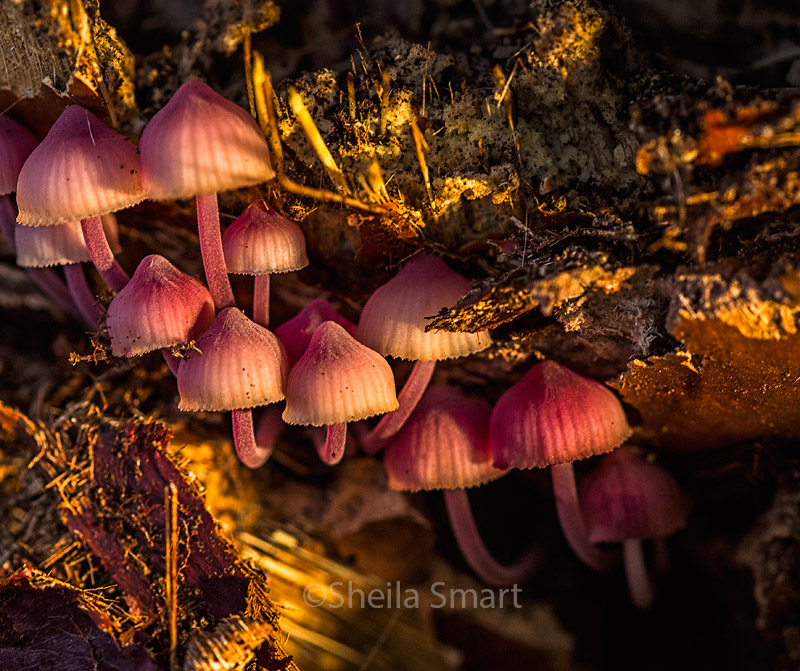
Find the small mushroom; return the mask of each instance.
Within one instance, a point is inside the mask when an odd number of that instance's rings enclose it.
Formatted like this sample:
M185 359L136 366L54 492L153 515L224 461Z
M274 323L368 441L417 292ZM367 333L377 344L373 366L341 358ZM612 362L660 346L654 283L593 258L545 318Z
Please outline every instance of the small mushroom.
M490 425L490 446L497 468L550 468L559 520L566 538L576 555L589 566L601 571L608 567L610 558L590 542L580 508L572 462L611 451L623 443L632 432L618 398L604 385L575 373L553 361L543 361L535 366L516 384L501 397L493 410Z
M306 350L290 371L286 387L286 407L283 416L285 423L299 425L328 426L325 443L316 445L320 458L330 466L339 462L344 453L348 423L396 410L398 406L394 388L394 379L390 366L381 355L358 342L341 325L327 320L316 329Z
M461 357L483 350L489 346L490 338L487 331L473 333L426 330L429 320L443 308L451 306L470 290L471 284L468 280L451 269L437 257L425 255L410 260L396 276L374 292L365 305L358 324L357 337L362 343L384 355L417 362L399 395L399 409L381 419L371 432L362 437L361 442L366 452L377 452L401 428L425 391L433 374L437 361Z

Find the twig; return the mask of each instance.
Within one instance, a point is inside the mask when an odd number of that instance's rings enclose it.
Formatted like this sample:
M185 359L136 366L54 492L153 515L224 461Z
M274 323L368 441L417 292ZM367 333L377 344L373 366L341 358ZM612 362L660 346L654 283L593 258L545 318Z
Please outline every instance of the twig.
M166 558L165 587L169 626L170 652L170 671L177 671L177 601L178 561L177 553L178 539L177 514L178 494L174 482L164 489L166 517L165 533L166 537Z

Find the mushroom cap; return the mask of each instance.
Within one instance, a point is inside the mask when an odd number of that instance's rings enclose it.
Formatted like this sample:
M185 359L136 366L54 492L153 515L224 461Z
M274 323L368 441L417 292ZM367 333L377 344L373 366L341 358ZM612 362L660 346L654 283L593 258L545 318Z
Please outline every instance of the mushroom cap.
M228 228L223 237L223 249L228 272L234 274L256 275L291 272L308 266L304 236L299 226L294 222L280 215L273 209L268 207L263 200L259 199L250 205Z
M237 105L221 96L204 83L195 79L183 83L170 100L150 121L143 131L139 146L141 157L143 185L148 198L155 200L171 200L235 189L263 182L275 177L269 159L266 139L252 117Z
M36 137L23 125L4 115L0 115L0 155L3 159L0 163L0 196L16 191L19 173L25 161L38 144Z
M543 361L535 366L515 385L500 398L493 411L490 424L490 446L496 467L503 468L542 468L555 464L574 461L610 451L622 444L632 433L621 404L611 390L596 381L583 377L552 361Z
M393 373L389 365L381 355L358 342L341 325L327 320L316 329L305 352L289 372L286 388L286 408L283 414L284 421L289 424L320 426L355 421L398 409Z
M392 489L409 491L465 488L480 485L504 475L504 471L494 468L488 446L488 432L491 407L482 401L464 396L458 389L445 385L434 385L427 390L407 421L385 449L384 463Z
M179 409L186 411L223 411L251 408L278 402L284 398L284 388L288 365L282 345L272 332L249 319L238 308L225 308L219 313L211 326L197 339L197 347L203 353L192 353L181 361L176 378L180 395Z
M144 199L140 176L139 158L135 146L121 135L106 126L87 109L71 104L62 113L39 146L34 149L21 169L17 185L18 221L24 225L45 226L60 224L98 216L134 205Z
M89 252L85 243L80 221L76 221L56 226L33 227L17 224L15 228L15 242L17 250L17 266L29 268L37 268L86 262L90 260Z
M580 499L591 542L622 542L626 540L665 537L684 527L687 519L688 503L684 494L670 473L661 467L647 462L630 449L623 447L603 457L599 466L585 477L582 483Z
M440 331L426 332L425 328L430 318L438 314L442 308L451 306L471 289L471 284L468 280L451 269L436 257L426 255L416 257L407 263L396 276L374 292L365 305L359 321L357 336L362 343L384 355L408 360L435 361L465 356L486 349L490 343L488 331L473 333Z
M326 321L332 321L343 327L351 336L355 336L356 326L349 320L339 315L325 299L315 299L304 306L296 315L279 326L275 330L275 334L282 342L286 350L290 365L293 366L300 358L306 350L314 333L320 324Z
M132 357L165 347L188 343L210 326L214 319L214 303L208 290L201 282L179 270L162 255L147 255L139 264L131 280L112 300L108 308L107 324L114 356Z

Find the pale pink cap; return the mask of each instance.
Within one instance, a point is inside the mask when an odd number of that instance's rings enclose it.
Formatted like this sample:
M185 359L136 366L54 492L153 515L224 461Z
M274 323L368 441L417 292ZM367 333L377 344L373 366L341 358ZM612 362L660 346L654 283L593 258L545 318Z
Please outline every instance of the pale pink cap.
M67 107L52 127L42 142L30 155L21 170L17 187L18 219L23 225L44 226L60 224L101 215L131 206L144 199L140 176L139 158L133 145L121 135L106 126L89 111L77 105Z
M326 321L317 328L305 352L290 371L286 388L286 408L283 414L284 421L289 424L321 426L354 421L393 411L398 408L393 374L389 365L381 355L358 342L336 322Z
M84 240L80 222L75 221L56 226L31 227L17 224L15 228L15 241L17 252L17 266L29 268L35 268L86 262L90 260L89 253Z
M494 468L488 446L488 432L491 407L480 400L464 396L458 389L445 385L434 385L428 389L407 421L385 449L384 462L391 489L415 491L421 490L466 488L480 485L504 475L505 471Z
M250 320L238 308L225 308L217 316L213 324L197 341L197 347L203 353L191 352L180 363L177 376L180 397L179 409L186 411L222 411L251 408L278 402L284 398L284 386L288 365L282 345L272 332Z
M559 463L571 462L610 451L622 444L632 432L620 402L611 390L596 381L583 377L552 361L543 361L535 366L515 385L500 398L493 411L490 426L490 444L496 466L502 468L542 468Z
M6 116L0 114L0 158L0 196L16 191L19 173L25 161L38 144L36 137L26 127Z
M332 321L343 327L351 336L355 336L356 326L349 320L339 315L331 305L325 299L315 299L304 306L299 313L276 328L274 333L282 342L286 350L291 367L298 361L305 351L319 325L326 321Z
M305 245L305 239L301 229L296 223L280 215L273 209L268 207L262 199L253 203L228 228L223 237L223 249L228 272L234 274L256 275L291 272L306 267L308 263Z
M635 454L633 450L623 447L604 457L597 469L588 474L582 483L580 499L583 513L589 532L589 540L594 543L666 537L685 526L689 507L687 499L670 473L663 468L647 462Z
M196 79L183 83L167 104L155 114L142 133L139 145L143 175L143 183L148 198L155 200L171 200L235 189L264 182L275 177L269 159L266 139L256 123L249 114L211 89L208 85Z
M107 325L112 345L112 352L115 356L132 357L158 349L186 343L199 336L214 321L214 303L207 288L198 280L182 272L161 255L148 255L139 264L133 276L126 286L118 292L108 307Z
M357 336L361 342L384 355L408 360L435 361L465 356L486 349L491 343L488 331L475 333L440 331L424 331L431 317L436 316L442 308L451 307L471 289L471 283L434 256L418 256L407 263L395 277L374 292L365 305L359 321Z

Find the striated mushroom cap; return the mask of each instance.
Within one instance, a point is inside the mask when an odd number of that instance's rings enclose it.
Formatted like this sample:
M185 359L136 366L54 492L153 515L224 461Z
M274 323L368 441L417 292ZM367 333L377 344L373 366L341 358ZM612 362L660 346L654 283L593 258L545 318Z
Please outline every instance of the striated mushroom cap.
M47 226L76 221L116 211L133 205L144 199L140 176L139 158L135 146L121 135L106 126L88 110L75 104L66 108L41 143L30 155L20 171L17 187L18 219L23 225Z
M286 350L290 365L293 366L306 350L316 329L325 321L332 321L343 327L351 336L355 336L356 326L349 320L339 315L325 299L315 299L304 306L296 315L279 326L275 330L275 334L282 342Z
M128 357L136 356L161 348L187 343L203 332L214 321L214 305L208 289L199 281L179 270L161 255L149 255L141 261L129 283L117 293L108 308L107 324L114 355Z
M226 308L219 313L211 326L197 339L197 346L201 353L194 353L181 361L177 376L180 398L179 409L191 411L221 411L250 408L277 402L284 398L284 387L288 366L282 345L272 332L250 320L237 308Z
M273 333L252 321L236 308L226 308L219 313L211 326L197 339L197 347L203 353L193 353L181 361L177 375L180 398L179 409L187 411L224 411L256 407L277 402L284 398L284 386L288 365L283 347Z
M23 125L4 115L0 115L0 166L0 195L6 195L17 190L18 177L23 164L38 144L36 137Z
M665 537L684 527L687 519L688 507L686 498L671 474L662 467L646 462L631 449L623 447L603 457L598 468L587 475L582 484L580 497L583 514L589 531L589 540L594 543Z
M306 267L308 263L303 232L296 223L278 214L275 210L268 207L262 199L251 204L228 228L223 237L223 249L228 272L234 274L256 275L291 272Z
M407 263L395 277L374 292L365 305L359 321L357 336L361 342L384 355L408 360L435 361L465 356L489 347L490 337L487 331L476 333L439 331L425 332L430 319L443 308L452 306L471 289L470 282L434 256L418 256Z
M305 352L290 371L286 388L286 408L283 414L284 421L289 424L321 426L355 421L396 410L398 406L393 375L390 366L381 355L358 342L341 325L327 320L316 329Z
M500 398L493 411L490 424L490 445L496 467L503 468L542 468L559 463L570 462L611 451L623 443L632 433L621 404L611 390L596 381L583 377L552 361L543 361L535 366L515 385Z
M488 447L488 432L491 407L482 401L464 396L458 389L445 385L434 385L428 389L407 421L385 450L384 463L392 489L409 491L464 488L477 486L502 476L505 472L494 467Z
M273 178L274 174L270 164L266 140L258 126L249 114L199 80L191 80L182 84L167 104L155 114L142 133L139 146L141 156L143 185L148 198L155 200L171 200L235 189L260 183Z
M15 241L17 252L17 265L29 268L35 268L86 262L90 260L89 253L85 243L80 222L76 221L56 226L31 227L17 224L15 228Z

